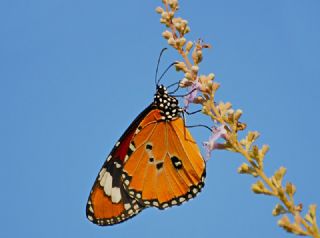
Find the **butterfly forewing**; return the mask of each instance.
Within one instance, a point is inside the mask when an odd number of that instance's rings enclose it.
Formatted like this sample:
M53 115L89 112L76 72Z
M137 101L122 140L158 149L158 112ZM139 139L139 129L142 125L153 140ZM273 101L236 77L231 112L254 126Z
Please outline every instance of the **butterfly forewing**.
M121 176L123 172L123 167L130 153L132 145L131 142L133 136L136 132L139 125L145 116L153 108L149 106L136 118L121 137L112 150L109 156L108 156L99 173L92 188L87 204L86 209L87 218L93 223L104 226L116 224L124 221L140 212L145 207L139 203L136 199L131 197L124 188L123 181Z

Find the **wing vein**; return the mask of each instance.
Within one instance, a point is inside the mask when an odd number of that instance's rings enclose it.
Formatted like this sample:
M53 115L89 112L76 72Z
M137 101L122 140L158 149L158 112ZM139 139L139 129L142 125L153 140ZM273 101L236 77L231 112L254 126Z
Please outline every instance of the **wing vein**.
M165 175L164 175L166 179L168 182L170 188L171 194L172 195L174 195L170 197L177 197L176 196L176 195L173 189L172 184L172 180L171 182L170 178L167 173L166 169L165 165L163 171ZM168 128L167 123L165 127L166 129L166 146L167 150L166 155L168 155L170 157L169 151L168 147L169 149L168 142L169 144L168 133ZM171 200L173 198L169 199Z
M179 171L181 170L175 170L176 174L178 174L179 178L180 176L180 181L179 180L178 185L181 180L182 182L183 180L183 182L189 189L189 186L187 182L185 180L181 174L182 172ZM177 148L176 142L175 144L173 141L172 145L175 147L175 151L179 151ZM170 124L171 128L171 130L175 131L174 130L174 129L172 125L173 124ZM182 193L184 193L184 190L182 190ZM176 136L178 137L177 134ZM187 172L186 174L188 175Z
M197 174L197 170L195 169L193 164L190 160L188 155L182 142L180 138L175 130L175 128L171 123L170 125L178 140L180 145L181 145L182 150L186 156L186 158L191 166L195 173L196 174ZM186 173L187 176L190 180L192 183L192 180L189 175L189 173Z

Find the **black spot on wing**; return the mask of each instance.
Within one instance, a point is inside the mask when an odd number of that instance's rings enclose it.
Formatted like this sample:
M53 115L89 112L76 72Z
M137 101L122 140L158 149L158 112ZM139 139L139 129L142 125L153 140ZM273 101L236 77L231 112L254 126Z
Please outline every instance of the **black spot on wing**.
M163 166L163 162L160 162L156 164L156 167L159 171Z
M151 144L147 144L146 147L147 150L152 150L152 148L153 148Z
M182 162L178 157L174 156L172 156L171 159L173 166L177 169L181 169L182 167Z

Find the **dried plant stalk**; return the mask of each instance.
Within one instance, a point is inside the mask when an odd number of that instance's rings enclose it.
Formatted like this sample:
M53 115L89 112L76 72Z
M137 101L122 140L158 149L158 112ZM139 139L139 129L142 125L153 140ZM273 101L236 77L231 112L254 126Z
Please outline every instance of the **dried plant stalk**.
M250 175L258 179L252 186L252 191L257 194L272 196L279 200L272 212L273 216L281 216L277 224L290 233L318 238L320 238L319 229L316 220L316 205L310 205L305 217L301 216L303 205L295 203L294 198L296 188L294 184L290 182L283 183L284 176L287 168L281 167L269 178L264 171L264 159L269 149L269 145L263 145L260 149L255 143L259 136L258 131L249 131L243 139L239 138L238 132L246 129L246 124L239 121L242 114L241 110L233 110L231 102L225 102L215 103L215 97L220 85L214 81L215 77L213 73L206 75L200 74L199 65L203 59L203 50L212 47L201 40L195 42L185 39L186 34L190 32L188 21L180 17L175 17L179 7L178 0L162 0L163 6L156 7L156 12L161 15L160 22L165 25L166 29L161 35L167 40L168 45L175 49L182 57L182 61L177 61L176 66L176 70L184 73L184 77L180 81L180 87L189 89L190 94L185 97L186 109L190 103L198 104L202 106L202 113L212 119L213 123L213 132L208 142L204 142L208 159L212 150L217 149L222 149L241 154L245 158L246 162L241 165L237 171L241 174L245 174ZM222 139L224 143L218 143L217 139Z

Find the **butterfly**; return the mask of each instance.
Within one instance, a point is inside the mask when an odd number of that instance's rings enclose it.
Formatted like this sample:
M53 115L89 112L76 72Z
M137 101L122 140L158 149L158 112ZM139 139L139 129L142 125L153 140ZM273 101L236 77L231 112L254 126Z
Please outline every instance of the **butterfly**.
M184 123L183 115L184 109L179 107L177 98L170 94L164 86L158 84L153 102L134 120L115 145L102 167L95 181L89 196L86 208L87 219L98 225L105 226L120 223L134 216L147 207L155 207L163 209L181 204L195 197L203 189L206 170L205 162L196 143Z

